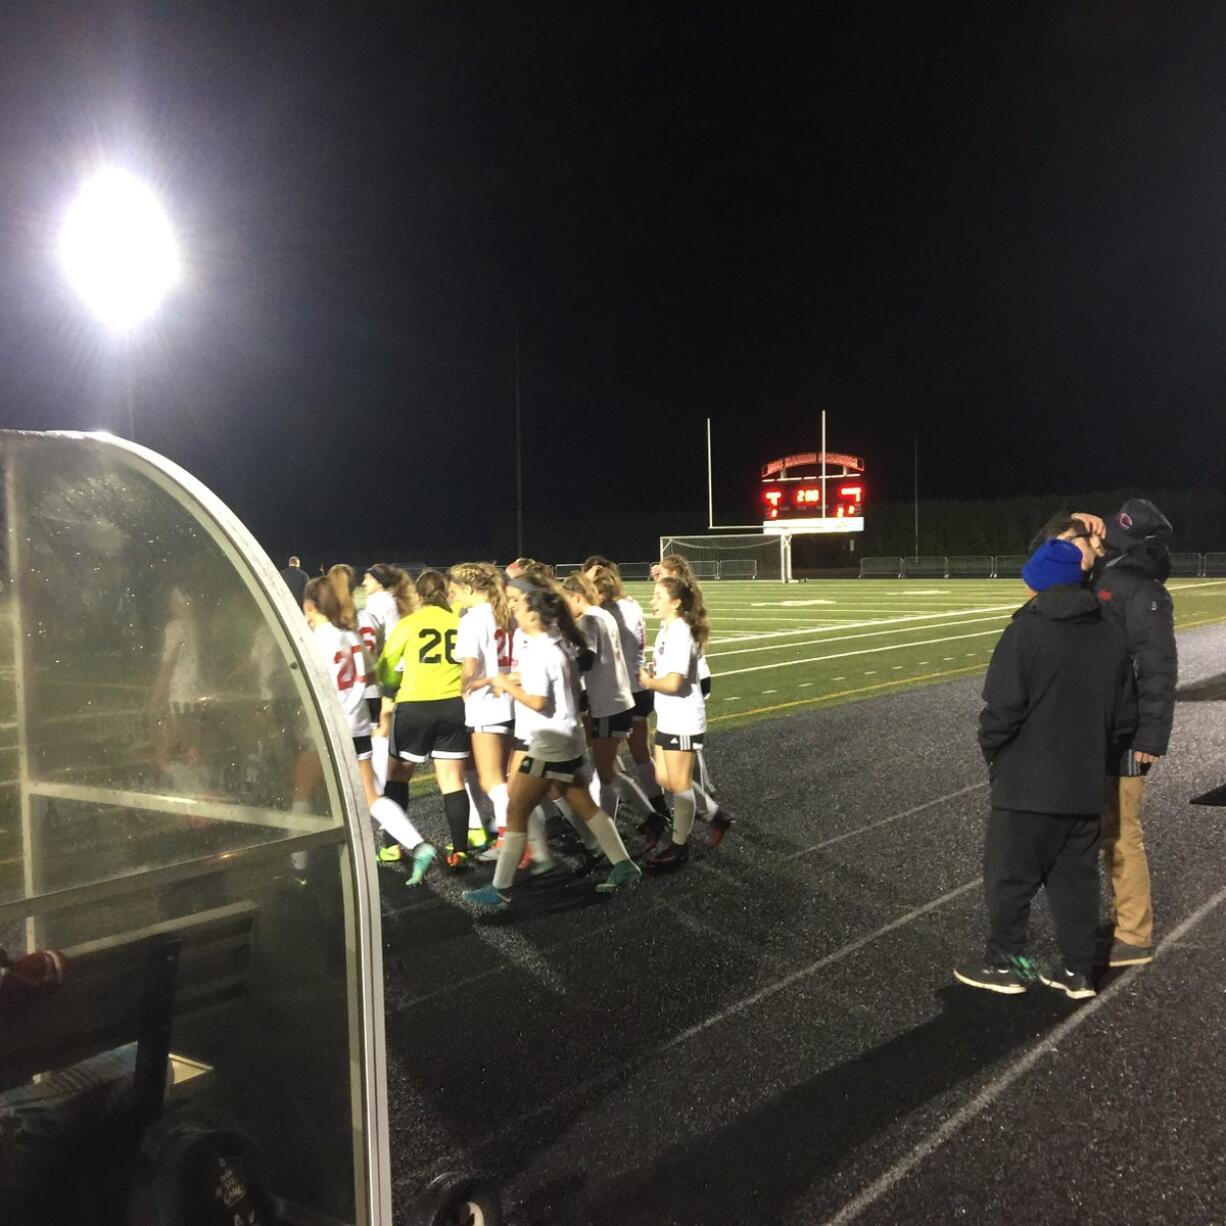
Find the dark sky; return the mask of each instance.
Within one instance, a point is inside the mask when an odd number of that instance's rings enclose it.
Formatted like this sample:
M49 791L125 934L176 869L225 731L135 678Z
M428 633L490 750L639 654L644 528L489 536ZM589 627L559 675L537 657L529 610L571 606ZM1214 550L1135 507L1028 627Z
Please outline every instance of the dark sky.
M1226 483L1226 5L555 4L240 4L16 4L0 7L0 424L81 429L104 421L130 364L139 439L176 459L219 491L274 551L403 546L404 557L507 556L514 549L513 331L520 321L529 550L544 526L573 525L574 552L617 545L588 537L584 517L617 509L703 513L705 416L714 418L720 511L732 519L764 460L815 446L819 411L830 412L830 446L866 455L871 498L910 498L912 431L919 430L923 492L970 496L1140 484L1154 489ZM50 247L79 173L100 155L148 175L162 189L189 261L189 282L125 349L107 340L65 289Z

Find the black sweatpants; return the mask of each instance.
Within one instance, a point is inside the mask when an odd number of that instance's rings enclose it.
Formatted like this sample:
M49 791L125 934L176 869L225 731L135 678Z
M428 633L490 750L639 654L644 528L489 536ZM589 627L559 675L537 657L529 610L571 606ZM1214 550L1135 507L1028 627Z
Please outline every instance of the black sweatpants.
M1098 859L1100 840L1100 815L1057 815L993 808L990 815L985 846L984 886L989 928L988 937L989 957L993 947L1007 953L1025 953L1031 902L1040 885L1046 887L1055 924L1058 943L1068 969L1089 974L1095 959L1099 898Z

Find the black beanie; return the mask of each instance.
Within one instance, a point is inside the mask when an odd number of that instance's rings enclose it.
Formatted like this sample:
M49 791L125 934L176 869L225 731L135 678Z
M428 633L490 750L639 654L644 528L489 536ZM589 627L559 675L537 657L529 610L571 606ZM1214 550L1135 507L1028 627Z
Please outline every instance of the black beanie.
M1124 503L1119 512L1108 519L1106 525L1106 543L1117 550L1126 551L1143 541L1150 540L1169 542L1173 535L1172 525L1162 512L1149 500L1138 498L1130 498Z

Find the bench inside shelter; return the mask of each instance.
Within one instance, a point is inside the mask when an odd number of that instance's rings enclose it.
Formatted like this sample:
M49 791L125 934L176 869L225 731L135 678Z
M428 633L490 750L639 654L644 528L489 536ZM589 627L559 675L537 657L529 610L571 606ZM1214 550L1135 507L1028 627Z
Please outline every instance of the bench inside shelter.
M258 907L253 902L242 901L65 949L68 964L63 985L0 1026L0 1110L15 1091L43 1073L53 1075L91 1058L135 1043L135 1062L131 1085L132 1125L139 1132L157 1119L165 1102L206 1086L214 1071L203 1063L172 1053L176 1021L197 1017L240 1003L247 995L252 940Z

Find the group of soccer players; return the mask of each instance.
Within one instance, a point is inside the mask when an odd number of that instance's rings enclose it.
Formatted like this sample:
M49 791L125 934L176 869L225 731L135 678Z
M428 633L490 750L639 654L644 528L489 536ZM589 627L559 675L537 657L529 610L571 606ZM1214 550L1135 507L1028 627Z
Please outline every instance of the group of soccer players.
M432 758L449 834L444 864L454 874L493 864L492 880L461 895L477 909L506 907L519 870L537 878L558 870L547 833L546 805L553 803L571 828L582 873L599 872L598 893L634 886L645 871L663 873L685 865L696 815L708 819L711 845L718 845L733 822L712 797L703 752L710 673L704 654L710 630L701 589L684 557L669 554L653 570L652 612L660 625L649 661L643 609L624 590L617 565L596 555L560 582L544 564L522 557L503 570L486 563L460 563L446 572L425 569L416 578L381 562L363 573L364 607L355 606L353 568L341 565L306 585L302 607L349 724L371 815L383 832L379 863L394 866L409 858L408 887L420 884L439 854L408 818L410 780L418 766ZM640 865L626 847L616 819L620 805L634 812ZM655 712L654 754L648 750L648 719Z

